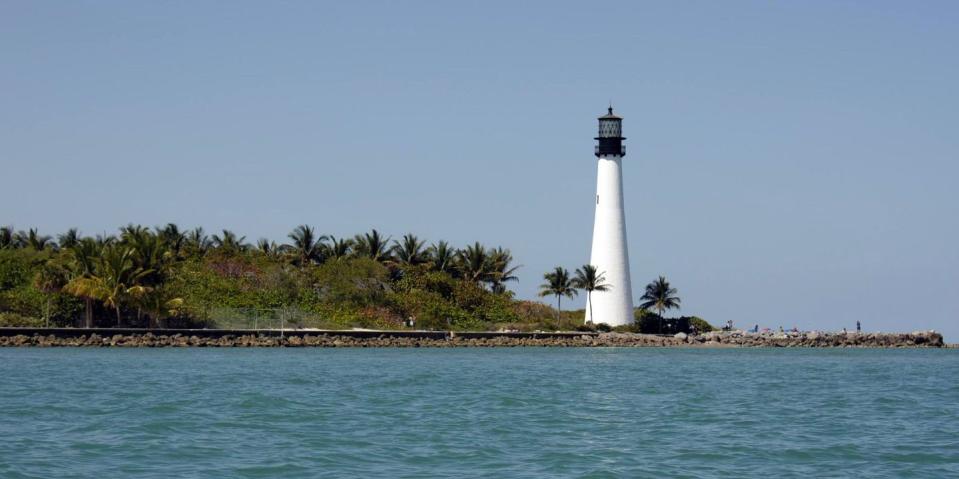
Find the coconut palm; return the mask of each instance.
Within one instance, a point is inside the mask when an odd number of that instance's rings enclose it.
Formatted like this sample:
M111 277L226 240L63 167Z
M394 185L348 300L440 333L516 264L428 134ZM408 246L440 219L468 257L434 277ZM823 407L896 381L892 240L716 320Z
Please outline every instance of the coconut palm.
M211 236L212 245L218 250L229 254L233 254L244 251L249 247L245 242L245 236L238 236L232 231L224 229L221 236L215 234Z
M393 256L398 263L407 266L414 266L428 262L429 257L427 252L424 248L425 241L412 234L407 234L402 237L402 242L395 240L392 249Z
M48 327L51 313L51 303L53 298L53 294L59 292L68 283L68 272L59 262L49 261L42 266L35 275L33 285L39 291L47 295L44 316L46 324Z
M554 270L543 275L546 282L540 285L539 297L556 296L557 302L557 321L559 321L561 316L561 300L564 296L572 299L578 292L573 286L568 270L564 268L557 266Z
M146 288L137 282L150 271L144 271L136 267L134 263L134 249L120 244L115 244L107 247L102 252L96 263L95 271L92 276L74 278L63 288L68 292L77 296L96 298L102 301L104 305L115 310L117 326L121 326L121 303L129 297L141 296L146 292Z
M334 236L329 236L329 242L324 244L324 257L328 259L337 260L348 257L352 254L352 249L354 244L353 240L348 238L338 239Z
M489 276L490 268L489 254L486 248L478 242L474 242L476 243L458 251L456 255L456 268L462 278L474 282L485 282Z
M120 241L126 243L130 244L138 242L151 235L150 231L146 226L130 224L120 228Z
M145 290L140 301L146 310L148 315L150 328L166 328L165 319L169 316L178 314L184 304L184 300L179 297L175 297L168 288L162 286Z
M659 330L662 331L662 321L665 311L673 308L680 309L681 300L677 295L678 291L670 285L664 276L659 276L658 279L646 285L645 294L639 299L646 300L639 306L643 309L654 309L658 311L659 317Z
M185 245L188 251L188 253L203 256L212 245L210 239L204 232L203 227L198 227L186 233Z
M275 242L270 240L266 238L260 238L256 244L256 250L266 256L273 258L277 257L281 252L281 248Z
M69 273L69 283L82 278L92 278L95 272L97 262L105 243L91 238L83 238L67 251L69 260L67 264ZM82 293L85 291L73 290L66 290L84 300L85 306L84 325L87 329L93 327L93 301L97 297Z
M364 257L372 259L379 262L385 262L391 259L389 243L391 238L388 237L384 239L375 228L369 233L356 235L354 239L354 254L359 257Z
M447 242L442 240L431 245L427 250L431 268L436 271L440 272L451 273L455 272L455 262L456 254L454 249L450 247Z
M57 240L60 248L67 249L74 247L80 241L81 237L78 228L70 228L64 233L58 235Z
M58 248L56 244L49 235L40 235L37 228L32 228L25 232L21 231L14 235L14 242L22 248L30 248L37 251L41 251L48 248L54 249Z
M12 226L4 226L0 228L0 249L11 249L16 247L15 240L15 235L14 230Z
M177 257L170 247L168 243L159 236L146 231L130 237L126 245L133 250L132 260L135 268L145 273L138 281L138 285L145 287L139 296L133 296L137 307L137 320L141 318L142 311L148 307L144 302L144 294L164 284L172 273Z
M501 247L498 247L490 251L489 258L489 273L488 282L490 283L491 291L498 294L505 293L506 289L505 283L513 281L518 281L518 277L514 275L515 271L521 266L512 266L513 258L509 250Z
M318 263L322 261L323 245L328 238L325 235L317 236L313 227L306 225L298 225L288 236L293 242L289 245L291 250L296 256L297 260L297 264L302 265L313 263Z
M181 252L187 241L187 234L181 231L175 223L169 223L162 227L155 227L156 235L160 237L168 246L175 256L180 256Z
M613 287L605 281L604 272L597 272L597 267L587 264L582 267L576 269L573 282L574 287L586 291L587 295L587 302L590 308L589 315L592 322L593 317L591 295L593 291L607 291Z

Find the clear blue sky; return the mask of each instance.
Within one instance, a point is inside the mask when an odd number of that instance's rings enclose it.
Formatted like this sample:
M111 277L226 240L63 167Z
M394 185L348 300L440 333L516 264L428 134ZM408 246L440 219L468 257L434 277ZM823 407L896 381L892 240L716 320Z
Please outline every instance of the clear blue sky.
M624 166L634 297L655 275L664 274L680 289L684 313L700 315L715 323L833 329L852 327L858 318L868 330L938 329L959 341L959 3L953 2L371 2L0 2L0 223L56 233L74 225L90 235L130 222L234 229L252 241L264 236L280 241L299 223L342 237L375 227L396 237L409 232L462 245L473 240L509 247L522 265L518 296L533 298L544 272L557 264L572 268L588 261L595 189L594 129L610 98L624 119L629 154Z

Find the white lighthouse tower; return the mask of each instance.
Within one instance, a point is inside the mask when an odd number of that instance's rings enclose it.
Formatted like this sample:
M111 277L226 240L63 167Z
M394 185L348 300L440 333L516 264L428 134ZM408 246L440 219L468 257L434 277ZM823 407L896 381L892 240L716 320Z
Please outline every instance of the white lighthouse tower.
M604 323L614 326L633 323L633 309L624 208L622 173L622 159L625 154L622 132L622 118L613 114L612 106L606 115L599 117L599 132L594 154L598 159L596 204L590 264L597 268L597 274L602 273L606 284L610 287L608 291L595 291L587 298L586 313L586 322Z

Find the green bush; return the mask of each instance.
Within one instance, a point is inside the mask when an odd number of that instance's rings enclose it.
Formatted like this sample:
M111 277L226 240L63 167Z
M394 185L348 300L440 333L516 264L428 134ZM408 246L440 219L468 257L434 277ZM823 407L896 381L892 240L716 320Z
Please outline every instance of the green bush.
M44 320L34 317L26 316L10 312L2 312L0 315L0 327L43 327L45 324Z
M694 316L688 318L690 326L695 326L699 332L705 332L716 331L717 329L709 323L701 318Z

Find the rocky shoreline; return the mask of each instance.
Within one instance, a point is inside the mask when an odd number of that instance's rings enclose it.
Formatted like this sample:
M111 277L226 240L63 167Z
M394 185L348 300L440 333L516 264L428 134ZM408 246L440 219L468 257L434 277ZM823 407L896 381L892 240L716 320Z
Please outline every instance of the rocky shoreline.
M707 333L696 335L677 334L673 336L662 336L626 333L487 333L423 332L420 336L414 332L365 332L362 336L349 331L339 332L332 331L316 332L294 331L279 335L275 331L267 333L231 334L193 334L153 332L114 334L44 334L40 332L29 334L8 334L0 336L0 347L703 347L807 347L814 348L837 347L876 348L938 348L947 347L941 334L932 331L907 333L823 333L819 332L764 334L747 333L740 331Z

